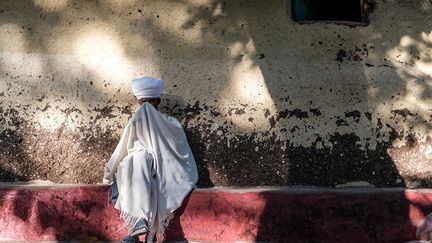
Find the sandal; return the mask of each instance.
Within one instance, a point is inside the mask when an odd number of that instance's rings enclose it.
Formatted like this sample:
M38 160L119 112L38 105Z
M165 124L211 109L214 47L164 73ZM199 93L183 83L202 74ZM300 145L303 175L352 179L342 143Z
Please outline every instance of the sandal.
M145 220L142 219L138 221L134 226L131 233L130 232L130 236L136 236L144 234L148 232L148 228Z
M142 241L139 241L138 237L136 237L128 235L129 236L124 237L120 242L121 243L139 243Z

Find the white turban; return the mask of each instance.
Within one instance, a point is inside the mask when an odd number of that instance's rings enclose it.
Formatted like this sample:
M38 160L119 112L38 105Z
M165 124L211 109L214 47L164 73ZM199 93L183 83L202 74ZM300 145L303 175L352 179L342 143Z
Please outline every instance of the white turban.
M150 77L141 77L143 78L134 79L132 82L132 91L135 96L139 99L144 98L159 98L163 90L164 82L163 80L158 79Z

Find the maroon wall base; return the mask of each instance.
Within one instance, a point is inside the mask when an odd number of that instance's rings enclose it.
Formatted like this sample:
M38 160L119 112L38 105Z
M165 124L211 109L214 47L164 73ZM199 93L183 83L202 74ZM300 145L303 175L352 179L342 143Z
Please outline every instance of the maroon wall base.
M380 189L355 189L345 190L286 188L262 189L197 189L187 198L167 231L166 239L182 239L211 242L254 241L295 242L401 242L415 239L416 226L424 217L432 211L432 190ZM109 186L59 186L55 187L37 186L2 186L0 190L0 240L30 240L34 241L53 240L75 240L88 239L115 240L121 239L125 234L119 214L109 201Z

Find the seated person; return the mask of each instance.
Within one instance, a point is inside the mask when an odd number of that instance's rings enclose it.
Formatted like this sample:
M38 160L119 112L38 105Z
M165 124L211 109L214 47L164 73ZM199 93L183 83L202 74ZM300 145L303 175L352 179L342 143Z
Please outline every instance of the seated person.
M133 94L137 97L140 107L129 121L115 150L106 165L103 183L112 184L115 201L115 208L119 210L122 218L129 233L121 242L139 242L138 235L147 234L147 242L153 242L156 234L160 232L162 236L170 221L174 215L174 211L181 206L184 199L195 185L198 178L196 164L183 129L179 121L158 111L164 81L153 78L145 77L131 81Z

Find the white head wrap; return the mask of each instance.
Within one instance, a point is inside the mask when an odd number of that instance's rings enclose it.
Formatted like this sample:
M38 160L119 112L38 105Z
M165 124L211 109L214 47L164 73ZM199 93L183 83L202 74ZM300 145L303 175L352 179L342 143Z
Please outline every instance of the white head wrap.
M134 79L132 82L132 91L135 96L139 99L144 98L159 98L163 90L164 82L163 80L158 79L150 77L141 77L143 78Z

